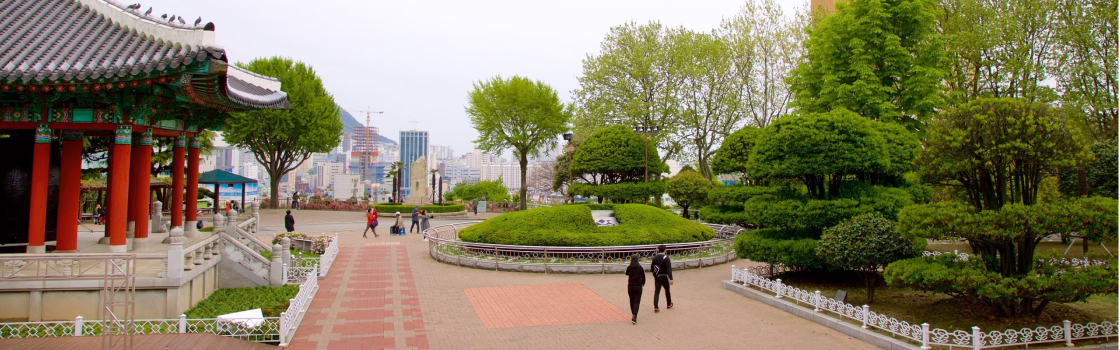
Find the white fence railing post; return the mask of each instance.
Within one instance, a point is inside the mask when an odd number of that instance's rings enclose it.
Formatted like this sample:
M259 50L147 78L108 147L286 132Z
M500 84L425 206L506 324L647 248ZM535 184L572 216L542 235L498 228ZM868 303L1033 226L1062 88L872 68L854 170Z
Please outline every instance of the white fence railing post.
M279 320L279 333L280 341L281 345L287 345L288 343L287 335L289 324L288 326L289 319L287 310L283 312L281 312Z
M776 294L776 298L781 300L782 296L781 288L782 286L782 280L780 279L776 279L774 286L774 291Z
M929 325L928 323L924 323L920 326L922 326L922 344L921 349L926 350L932 349L931 348L929 344Z
M978 326L972 327L972 350L980 350L982 345L982 337L980 329Z
M1072 332L1071 321L1067 320L1063 320L1064 335L1065 337L1067 347L1073 347L1074 345L1072 341Z
M814 307L814 312L820 312L821 294L819 290L818 289L816 292L815 290Z
M862 321L862 326L863 330L868 328L869 315L870 311L869 310L869 306L865 304L865 305L862 306L863 310Z
M78 315L75 319L74 328L74 333L73 331L74 336L82 336L83 334L83 317Z
M183 334L188 333L186 332L187 328L186 316L185 314L181 314L179 318L178 325L178 333Z

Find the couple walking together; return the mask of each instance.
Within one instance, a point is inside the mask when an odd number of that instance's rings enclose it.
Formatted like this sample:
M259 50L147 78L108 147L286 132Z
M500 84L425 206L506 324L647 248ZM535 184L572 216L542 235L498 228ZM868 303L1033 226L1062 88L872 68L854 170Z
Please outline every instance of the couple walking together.
M664 287L667 304L667 308L671 309L673 305L670 291L670 287L673 283L672 270L671 262L666 253L666 247L662 245L657 246L658 254L654 256L650 267L651 273L655 281L655 293L653 299L655 313L659 312L659 302L660 290ZM646 280L644 268L640 265L638 254L631 255L631 261L625 272L628 277L628 292L632 317L632 323L636 325L636 321L642 293Z

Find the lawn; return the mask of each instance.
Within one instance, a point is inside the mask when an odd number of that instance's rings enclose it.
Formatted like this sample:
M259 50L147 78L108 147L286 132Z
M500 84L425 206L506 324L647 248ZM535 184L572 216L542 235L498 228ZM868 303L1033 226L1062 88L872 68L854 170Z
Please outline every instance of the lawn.
M985 331L994 330L1018 329L1028 327L1060 325L1063 320L1080 323L1108 321L1115 322L1120 316L1116 294L1093 296L1085 303L1050 304L1039 318L999 318L985 305L952 298L944 295L917 291L906 288L888 288L881 279L876 290L876 302L869 304L870 310L912 323L929 323L931 328L941 328L947 330L967 330L976 325ZM780 275L782 283L809 291L820 290L822 295L831 298L835 296L838 289L848 291L847 302L853 305L866 305L865 290L857 275L850 272L791 272Z
M702 224L686 219L660 208L642 204L619 204L612 207L619 226L598 227L591 217L592 207L587 205L567 205L538 208L504 214L467 227L458 233L460 239L468 242L534 246L619 246L707 241L715 236L714 230Z
M219 315L260 308L265 317L279 317L281 312L286 311L289 305L289 300L295 297L299 290L298 286L289 285L278 287L227 288L219 289L186 312L187 318L196 319L214 318Z

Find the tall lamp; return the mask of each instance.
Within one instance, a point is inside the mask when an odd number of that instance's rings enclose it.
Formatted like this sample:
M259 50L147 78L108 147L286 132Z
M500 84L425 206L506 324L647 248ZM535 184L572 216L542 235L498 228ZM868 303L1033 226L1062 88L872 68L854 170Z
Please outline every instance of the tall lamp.
M570 196L570 188L572 184L572 172L571 168L572 166L572 160L574 149L569 153L569 166L568 164L569 172L569 190L566 192L569 192L569 198ZM567 141L567 145L566 148L571 146L571 143L573 139L573 133L569 132L563 134L563 139ZM573 203L574 201L574 197L572 197Z

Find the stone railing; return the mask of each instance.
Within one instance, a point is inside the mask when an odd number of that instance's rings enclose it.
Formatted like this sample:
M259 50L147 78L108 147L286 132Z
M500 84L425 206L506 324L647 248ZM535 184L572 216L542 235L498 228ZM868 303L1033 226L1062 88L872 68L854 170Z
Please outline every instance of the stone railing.
M423 232L424 239L429 242L430 254L435 259L445 263L486 269L537 272L586 273L623 273L631 255L638 255L642 261L649 262L656 253L657 245L586 247L522 246L464 242L458 239L458 231L480 221L471 221L433 227ZM746 230L720 225L708 225L718 232L715 238L709 241L665 244L674 269L699 268L728 262L736 258L733 243L734 235Z
M1067 320L1062 325L983 332L979 327L973 327L969 330L957 330L931 329L928 323L917 324L903 321L872 311L868 305L857 306L834 299L822 296L819 291L808 291L782 284L781 279L772 280L755 273L753 269L739 268L733 265L731 269L731 282L773 293L777 299L784 299L812 307L814 312L828 312L862 325L863 330L873 328L922 345L920 349L929 349L933 346L966 347L977 350L982 349L1064 342L1066 346L1074 346L1072 341L1114 337L1120 332L1120 322L1106 321L1099 323L1073 324Z

